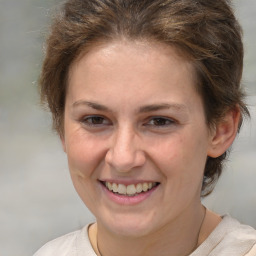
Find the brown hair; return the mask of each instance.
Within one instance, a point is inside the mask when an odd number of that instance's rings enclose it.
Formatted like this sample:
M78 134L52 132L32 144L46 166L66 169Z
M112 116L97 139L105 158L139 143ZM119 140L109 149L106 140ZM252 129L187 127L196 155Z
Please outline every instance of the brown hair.
M227 111L238 106L244 115L250 115L244 102L240 84L243 66L243 46L241 38L241 29L234 15L229 0L91 0L69 0L64 4L60 13L55 17L47 43L46 57L43 64L40 83L42 101L47 103L52 113L54 128L63 136L63 124L68 72L71 65L82 52L99 42L115 40L119 38L125 38L129 40L153 40L177 47L193 64L197 72L198 80L198 90L201 94L204 102L206 119L209 127L214 126ZM208 158L205 169L202 190L202 197L208 194L213 190L213 185L222 172L222 166L227 152L217 158Z

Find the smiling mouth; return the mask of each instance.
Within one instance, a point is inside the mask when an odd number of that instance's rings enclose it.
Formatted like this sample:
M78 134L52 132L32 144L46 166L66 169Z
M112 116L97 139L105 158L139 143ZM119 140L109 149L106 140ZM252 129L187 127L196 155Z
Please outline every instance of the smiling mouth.
M121 195L131 196L135 196L149 191L159 185L161 183L155 182L146 182L142 183L134 184L127 185L108 182L101 182L107 189L113 193Z

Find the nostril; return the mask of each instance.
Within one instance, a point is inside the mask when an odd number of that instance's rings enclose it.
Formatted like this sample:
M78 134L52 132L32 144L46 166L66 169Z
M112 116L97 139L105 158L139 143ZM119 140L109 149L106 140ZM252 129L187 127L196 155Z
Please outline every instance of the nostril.
M141 149L141 143L139 143L138 139L133 131L131 131L131 128L126 128L124 127L121 131L121 128L113 139L112 143L106 153L105 159L106 163L115 169L120 172L125 172L129 171L135 167L141 167L145 162L146 158L144 153Z
M120 172L126 172L130 170L135 167L137 167L140 165L138 159L137 154L136 152L120 151L109 150L106 155L105 158L106 163L110 165Z

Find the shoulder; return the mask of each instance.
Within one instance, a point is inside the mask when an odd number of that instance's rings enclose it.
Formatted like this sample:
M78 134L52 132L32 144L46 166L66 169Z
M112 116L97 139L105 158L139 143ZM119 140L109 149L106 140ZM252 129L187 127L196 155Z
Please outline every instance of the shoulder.
M222 228L225 233L225 236L223 238L220 244L223 247L230 245L230 248L236 251L238 256L239 255L244 255L256 256L256 230L248 225L244 225L229 216L225 216L224 219L223 227ZM238 254L238 252L241 252L241 254ZM225 227L227 231L225 232Z
M75 256L79 255L88 256L95 256L95 254L91 246L88 235L88 228L89 224L82 229L65 235L55 239L47 243L33 255L36 256L54 256L58 255L65 256ZM82 252L83 254L80 253Z
M65 256L66 255L72 256L75 255L74 249L75 250L76 239L78 235L81 231L76 231L71 233L70 233L55 239L47 243L33 255L36 256L46 256L61 255Z
M256 256L256 230L249 226L241 224L240 222L234 219L227 215L225 215L220 223L210 235L204 242L195 252L191 254L191 256L208 255L210 256L215 255L221 255L244 256Z
M256 242L256 230L250 226L241 224L238 220L234 219L227 215L223 217L223 221L220 223L219 232L224 234L223 239L223 241L233 241L241 243L245 243L254 245Z

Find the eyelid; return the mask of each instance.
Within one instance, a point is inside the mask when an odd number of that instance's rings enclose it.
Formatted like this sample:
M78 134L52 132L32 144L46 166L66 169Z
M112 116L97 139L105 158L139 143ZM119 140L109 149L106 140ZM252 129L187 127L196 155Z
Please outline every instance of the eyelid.
M110 125L111 123L109 119L101 115L90 115L86 116L83 116L80 121L83 125L97 127L106 125ZM98 118L103 120L103 123L97 124L98 123L88 122L89 119L93 120L92 119L94 118Z
M148 121L147 119L146 125L153 126L158 128L162 128L167 127L173 125L177 123L177 121L172 118L167 117L163 116L154 116L149 118L148 117ZM158 119L169 122L168 124L159 125L151 124L150 123L150 122L155 120Z
M86 115L82 117L81 118L79 121L81 124L87 127L98 128L102 128L108 126L113 125L113 124L110 119L102 115L93 114L91 115ZM163 116L151 116L147 118L144 123L143 126L147 126L152 128L155 129L163 129L177 124L177 121L174 119L169 117ZM95 123L94 123L92 119L95 118L101 119L101 122L97 123L97 119ZM152 123L157 120L155 119L159 119L158 121L160 120L159 124L155 123ZM162 125L161 122L161 121L163 121Z

